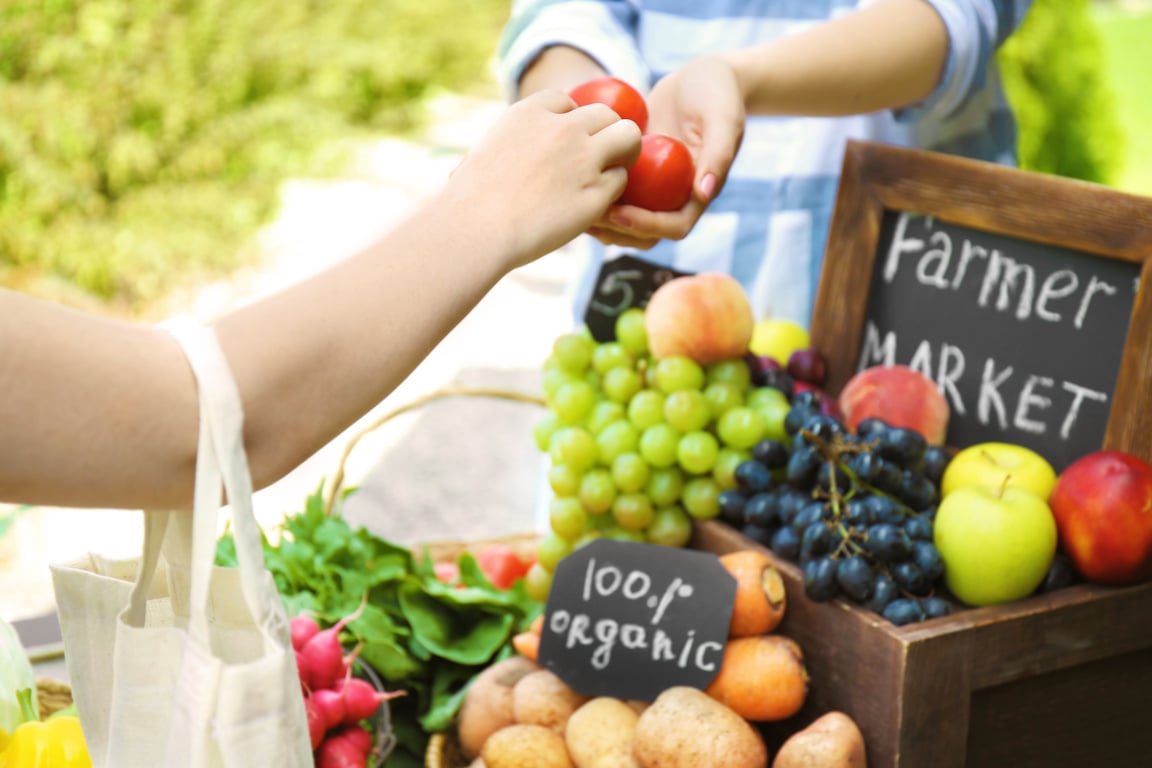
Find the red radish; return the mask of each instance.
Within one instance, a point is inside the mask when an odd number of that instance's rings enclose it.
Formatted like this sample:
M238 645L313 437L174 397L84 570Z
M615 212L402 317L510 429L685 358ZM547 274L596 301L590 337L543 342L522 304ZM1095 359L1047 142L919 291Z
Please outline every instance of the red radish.
M336 738L342 738L347 740L352 743L366 756L371 753L373 748L372 739L372 734L365 728L358 724L349 724L341 727L334 732L333 736Z
M315 749L320 745L324 738L328 729L324 715L311 698L306 696L304 702L311 744L312 748Z
M369 683L359 678L347 678L337 685L337 689L343 698L346 723L355 723L373 716L382 702L405 695L405 691L379 692Z
M314 691L324 688L331 688L345 673L347 669L339 636L344 627L359 617L364 609L367 599L366 593L357 611L342 618L332 627L321 630L298 651L297 657L298 667L302 681L309 689Z
M306 666L305 662L302 660L300 652L296 651L295 653L296 663L301 682L301 687L302 691L306 696L310 691L311 689L308 681L305 676L306 674L305 670Z
M353 742L346 738L338 736L330 736L323 741L315 753L315 768L367 768L367 756L361 752Z
M321 713L327 729L332 729L344 722L346 717L345 699L342 693L331 689L322 688L312 692L311 699L315 708Z
M311 639L320 631L320 627L312 617L304 614L300 614L290 620L290 633L292 645L294 650L298 651Z

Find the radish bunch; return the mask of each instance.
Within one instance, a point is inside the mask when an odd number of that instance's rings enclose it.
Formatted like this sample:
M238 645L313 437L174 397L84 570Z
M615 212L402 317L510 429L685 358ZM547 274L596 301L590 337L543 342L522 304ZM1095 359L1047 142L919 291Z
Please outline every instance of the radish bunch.
M363 723L375 715L383 702L403 694L399 692L384 693L377 691L369 682L351 675L357 651L346 654L339 640L340 632L360 615L364 606L363 602L356 612L343 618L330 628L322 629L312 617L302 614L291 619L290 628L292 643L295 650L315 764L319 768L366 768L373 751L372 731Z

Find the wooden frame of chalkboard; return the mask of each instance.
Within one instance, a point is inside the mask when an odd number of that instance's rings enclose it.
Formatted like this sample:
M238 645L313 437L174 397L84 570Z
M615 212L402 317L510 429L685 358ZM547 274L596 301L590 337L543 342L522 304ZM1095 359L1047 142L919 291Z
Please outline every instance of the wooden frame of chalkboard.
M1122 450L1152 461L1152 291L1147 290L1152 262L1152 200L1090 183L935 153L855 140L846 146L842 177L811 324L811 341L828 357L827 391L837 394L861 364L870 299L880 283L878 272L893 252L893 215L909 214L957 231L985 234L996 242L1017 242L1032 260L1066 259L1074 272L1078 265L1131 271L1131 308L1109 330L1079 341L1086 352L1112 338L1119 361L1099 448ZM1072 336L1061 338L1056 331L1047 328L1024 345L1035 350L1046 344L1065 357L1068 371L1077 371L1077 349ZM974 314L941 320L962 338L965 324L976 319ZM1040 293L1048 299L1071 290L1066 282L1041 285ZM997 335L987 326L972 332L984 339ZM900 295L882 296L890 304L901 304ZM1015 321L1010 310L999 328ZM1028 314L1022 304L1016 310Z

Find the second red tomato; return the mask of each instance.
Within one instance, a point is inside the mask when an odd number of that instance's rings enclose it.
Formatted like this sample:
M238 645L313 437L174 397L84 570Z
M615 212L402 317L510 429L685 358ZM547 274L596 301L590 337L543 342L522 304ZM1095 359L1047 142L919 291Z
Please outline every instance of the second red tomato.
M580 106L595 103L607 104L620 118L634 121L642 132L647 128L648 110L643 96L628 83L615 77L605 76L588 81L574 88L568 95Z
M661 134L647 134L642 137L642 143L639 158L629 170L626 188L617 202L660 212L676 211L683 207L691 198L695 168L693 160L687 147L677 139Z
M482 571L492 584L500 589L509 589L518 580L524 577L532 563L522 558L509 546L501 544L491 544L476 554L476 561Z

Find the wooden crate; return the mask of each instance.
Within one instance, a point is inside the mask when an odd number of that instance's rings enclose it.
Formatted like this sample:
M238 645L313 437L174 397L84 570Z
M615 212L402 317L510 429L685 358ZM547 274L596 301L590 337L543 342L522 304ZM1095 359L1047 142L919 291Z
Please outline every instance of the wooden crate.
M1152 583L1123 588L1080 585L1006 605L959 611L951 616L901 628L843 600L817 604L804 597L800 569L722 523L698 523L692 547L718 554L754 546L772 555L786 582L790 603L779 631L796 639L803 647L811 678L810 696L803 712L779 730L795 728L827 710L841 710L854 718L866 736L869 768L1147 768L1152 765Z

